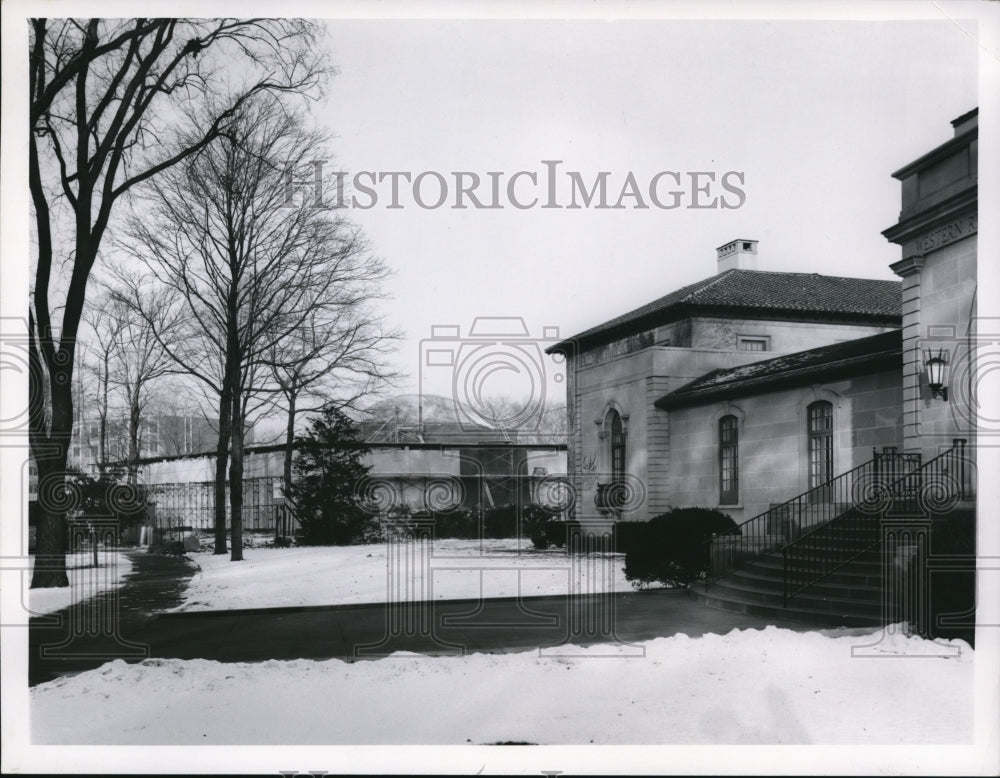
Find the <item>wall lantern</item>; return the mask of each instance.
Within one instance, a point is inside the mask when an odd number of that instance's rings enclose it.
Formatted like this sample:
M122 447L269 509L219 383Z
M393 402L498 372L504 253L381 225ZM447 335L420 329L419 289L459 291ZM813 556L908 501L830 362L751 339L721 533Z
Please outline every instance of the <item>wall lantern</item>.
M928 349L925 361L925 365L927 376L927 381L932 394L932 398L940 398L946 401L948 400L948 391L944 384L944 374L946 363L946 353L944 349L940 349L935 355Z

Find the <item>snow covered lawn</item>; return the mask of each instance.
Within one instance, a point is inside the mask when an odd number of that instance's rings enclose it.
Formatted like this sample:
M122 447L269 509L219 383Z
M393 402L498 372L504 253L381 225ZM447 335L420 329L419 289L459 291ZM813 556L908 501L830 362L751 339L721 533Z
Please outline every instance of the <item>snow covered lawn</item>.
M70 587L39 589L28 589L30 578L30 570L34 564L34 557L30 557L29 572L23 577L26 594L26 602L32 615L47 614L64 608L88 598L101 591L121 587L125 577L132 569L132 564L123 552L113 549L98 549L98 568L92 566L93 558L91 550L67 554L66 561Z
M852 648L877 641L856 635L801 633L770 627L693 638L681 635L644 642L645 657L542 658L537 652L440 658L401 653L376 661L270 661L256 664L154 659L131 665L118 660L95 670L36 686L31 691L31 727L35 744L489 744L506 741L552 744L951 744L972 742L973 651L961 640L948 643L959 650L953 658L914 657L941 647L919 639L890 634L864 658L852 657ZM607 654L607 645L590 650Z
M385 602L388 594L387 543L360 546L276 548L244 548L244 562L230 562L228 556L197 553L188 555L201 567L189 583L184 602L174 610L186 611ZM429 559L431 574L427 576L415 546L396 546L399 572L393 579L398 599L462 599L466 598L553 595L577 592L627 591L633 589L623 575L624 556L586 557L583 564L571 569L569 556L563 549L535 550L528 541L506 540L445 540L435 540Z

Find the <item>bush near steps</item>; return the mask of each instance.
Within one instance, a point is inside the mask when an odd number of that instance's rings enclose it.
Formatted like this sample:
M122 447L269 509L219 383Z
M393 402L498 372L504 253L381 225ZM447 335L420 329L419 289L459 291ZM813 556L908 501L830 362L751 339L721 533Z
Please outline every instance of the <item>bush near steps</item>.
M692 508L679 508L657 516L648 522L619 522L615 527L616 550L625 554L625 576L630 581L645 584L657 582L672 587L683 587L704 577L708 568L707 543L713 535L734 529L737 525L728 515L716 510L696 507Z

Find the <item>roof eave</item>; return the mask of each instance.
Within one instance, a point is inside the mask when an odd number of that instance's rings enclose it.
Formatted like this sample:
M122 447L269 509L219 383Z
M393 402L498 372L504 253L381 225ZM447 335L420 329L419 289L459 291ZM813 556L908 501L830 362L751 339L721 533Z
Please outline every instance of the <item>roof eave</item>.
M822 380L850 377L863 372L869 365L879 363L890 357L901 357L901 348L891 348L868 354L852 357L832 363L796 368L774 374L735 381L718 387L686 391L684 386L654 401L654 406L662 410L673 410L707 404L711 402L738 397L751 396L782 389L795 388ZM704 380L704 376L686 385L690 386L698 381Z
M598 332L576 336L560 342L546 349L546 354L561 353L567 356L604 345L626 336L669 324L682 319L697 316L714 316L724 318L770 317L814 323L831 321L890 326L900 326L902 319L902 313L844 312L816 310L801 310L773 307L769 308L761 307L678 303L665 310Z
M978 136L978 125L971 128L965 132L950 139L913 161L902 167L891 174L894 179L901 180L921 171L941 160L949 156L957 149L967 145Z

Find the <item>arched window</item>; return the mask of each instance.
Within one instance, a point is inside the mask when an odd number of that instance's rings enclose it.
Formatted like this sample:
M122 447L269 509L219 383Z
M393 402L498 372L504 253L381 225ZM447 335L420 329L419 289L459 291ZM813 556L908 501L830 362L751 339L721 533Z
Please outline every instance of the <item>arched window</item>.
M609 413L610 449L611 474L613 483L620 483L624 481L625 467L625 457L626 435L621 417L616 410L612 409Z
M808 426L809 488L814 489L832 480L834 474L833 451L833 407L829 401L818 401L809 405L807 409ZM816 499L822 500L827 496L817 492Z
M726 415L719 420L719 450L720 504L739 504L738 424L738 417L731 415Z

